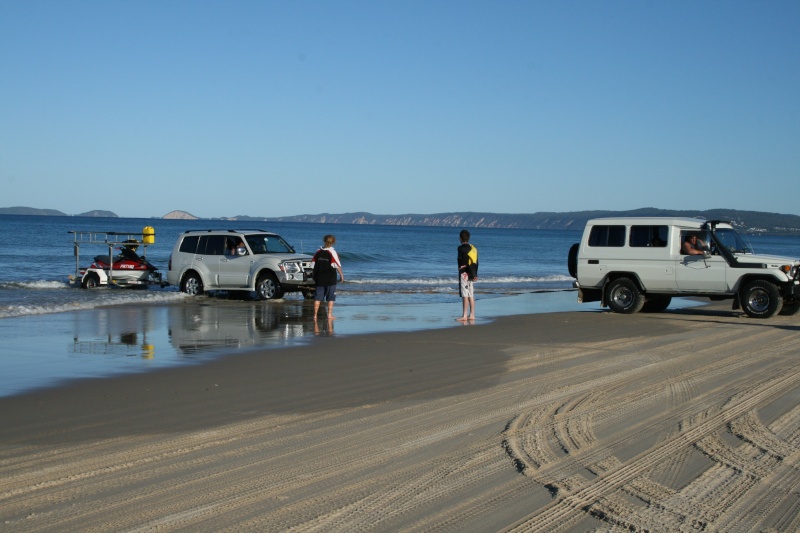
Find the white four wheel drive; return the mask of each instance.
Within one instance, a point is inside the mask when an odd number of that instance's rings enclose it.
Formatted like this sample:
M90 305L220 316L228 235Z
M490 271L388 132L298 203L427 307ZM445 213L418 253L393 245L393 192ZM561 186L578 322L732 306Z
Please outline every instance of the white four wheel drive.
M169 284L179 286L181 291L191 295L198 295L206 291L221 290L244 293L255 292L256 297L263 300L281 298L285 292L303 292L306 297L313 296L314 284L312 273L312 256L297 253L280 235L261 230L196 230L184 232L180 235L170 256L167 277Z
M568 259L569 273L576 278L579 302L598 302L618 313L630 314L642 311L658 312L667 309L673 296L707 297L713 300L731 299L733 309L741 309L752 318L768 318L777 314L792 315L800 311L800 260L785 257L754 254L729 222L675 217L620 217L594 219L587 222L581 241L570 248ZM690 240L695 245L694 255L687 254L683 244Z

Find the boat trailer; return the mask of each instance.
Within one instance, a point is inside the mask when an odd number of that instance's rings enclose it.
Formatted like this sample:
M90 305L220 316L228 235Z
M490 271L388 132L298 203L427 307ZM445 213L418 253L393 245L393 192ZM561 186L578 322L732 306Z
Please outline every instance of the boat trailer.
M146 260L146 252L147 246L155 243L155 231L152 227L146 226L141 233L105 231L68 231L73 237L73 245L75 260L75 274L68 276L71 284L75 284L86 288L93 285L87 285L87 276L98 284L113 287L145 286L152 284L157 284L163 287L167 285L162 279L161 273L154 271L149 272L147 279L134 279L130 277L114 277L114 248L120 246L133 251L141 247L143 251L139 257L143 263L148 264ZM109 263L108 268L80 267L80 249L82 245L102 245L107 246Z

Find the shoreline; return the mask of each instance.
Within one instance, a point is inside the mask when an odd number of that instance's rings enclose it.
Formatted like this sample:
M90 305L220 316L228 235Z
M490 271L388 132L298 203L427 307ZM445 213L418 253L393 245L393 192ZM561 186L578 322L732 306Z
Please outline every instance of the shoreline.
M163 368L203 363L221 357L230 357L247 350L263 348L279 348L304 343L316 336L345 336L382 332L415 331L460 326L454 321L460 310L460 301L451 303L397 303L336 305L336 321L313 320L313 307L310 301L294 299L267 302L231 300L224 298L202 298L174 302L132 303L49 314L5 318L0 323L0 397L23 393L27 390L57 386L74 379L153 371ZM591 308L577 303L574 291L547 291L495 297L483 297L478 302L480 318L475 323L483 323L505 315Z
M800 376L796 363L800 327L793 316L754 321L720 303L656 314L621 315L605 312L570 312L507 316L477 326L316 338L306 345L244 352L198 365L72 383L65 386L0 399L0 521L8 531L195 529L447 530L583 530L614 526L674 530L697 524L712 530L797 529L800 476L800 411L796 399Z

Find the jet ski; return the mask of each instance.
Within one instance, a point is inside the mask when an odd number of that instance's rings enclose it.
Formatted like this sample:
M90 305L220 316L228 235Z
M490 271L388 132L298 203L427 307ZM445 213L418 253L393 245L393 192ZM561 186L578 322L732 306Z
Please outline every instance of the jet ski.
M161 282L161 276L154 265L136 253L139 244L129 242L122 245L119 249L119 253L111 257L107 255L96 255L92 264L88 268L80 270L81 282L81 288L92 288L102 285L107 285L110 279L115 285L128 286L144 285Z

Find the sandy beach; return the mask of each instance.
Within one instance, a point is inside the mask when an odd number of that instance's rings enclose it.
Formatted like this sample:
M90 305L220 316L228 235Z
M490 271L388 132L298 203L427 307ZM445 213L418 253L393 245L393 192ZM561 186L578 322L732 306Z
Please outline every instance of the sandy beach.
M575 312L513 316L474 326L411 332L318 338L308 345L243 353L202 364L114 378L80 381L64 387L0 399L0 528L4 531L590 531L797 531L800 527L800 376L797 316L754 321L725 304L626 317L606 312Z

